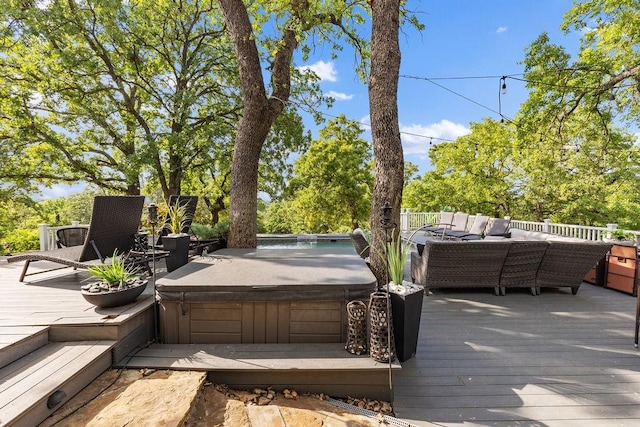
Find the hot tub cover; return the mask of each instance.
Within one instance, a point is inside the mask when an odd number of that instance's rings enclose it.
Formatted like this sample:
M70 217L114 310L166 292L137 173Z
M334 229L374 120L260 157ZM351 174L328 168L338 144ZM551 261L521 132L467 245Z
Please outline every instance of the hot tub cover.
M364 261L354 253L314 249L296 250L224 249L205 257L199 258L159 279L156 288L161 301L211 302L228 301L258 301L341 300L368 299L369 294L376 289L376 280Z

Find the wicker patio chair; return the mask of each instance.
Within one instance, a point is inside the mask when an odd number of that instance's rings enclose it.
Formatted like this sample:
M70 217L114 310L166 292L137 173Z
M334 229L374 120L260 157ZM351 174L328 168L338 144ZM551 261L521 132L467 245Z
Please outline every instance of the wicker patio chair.
M432 240L426 242L421 256L416 252L411 253L411 276L413 282L424 286L427 293L429 289L444 288L478 288L487 287L494 288L495 295L499 295L500 273L509 249L510 241L481 241L477 242Z
M88 227L66 227L56 230L56 244L58 248L76 246L84 244L88 231Z
M510 243L509 251L503 265L500 277L500 290L502 295L506 295L506 288L519 288L526 287L530 289L532 295L537 295L536 282L537 272L541 262L549 243L545 241L521 241L515 240Z
M360 233L350 233L349 235L356 251L361 258L365 259L370 256L370 246L366 239L364 235Z
M570 287L573 295L576 294L587 272L609 251L612 245L598 242L575 242L550 240L539 268L536 278L536 288L538 295L540 292L540 288L545 287L551 288Z
M473 223L469 231L459 230L447 230L444 232L446 238L460 239L465 237L474 236L480 236L485 230L489 220L489 216L480 215L476 215Z
M30 264L35 261L48 261L61 264L65 267L88 268L87 262L98 260L102 262L116 250L120 253L128 253L132 246L135 234L139 227L144 200L144 196L96 196L94 200L90 225L84 243L80 245L46 251L38 251L28 252L7 258L9 263L26 261L19 280L22 282L26 276L45 272L41 271L26 274Z

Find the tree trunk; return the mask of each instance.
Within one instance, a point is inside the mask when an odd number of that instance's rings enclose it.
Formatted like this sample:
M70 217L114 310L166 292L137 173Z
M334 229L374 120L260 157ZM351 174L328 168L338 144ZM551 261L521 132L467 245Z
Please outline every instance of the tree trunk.
M404 161L398 121L397 92L401 55L398 41L400 0L375 0L370 3L372 8L371 67L369 82L369 101L375 165L375 177L370 222L372 233L372 254L384 254L386 232L382 225L381 207L388 201L393 209L393 223L396 229L387 231L398 233L404 174ZM387 283L386 261L383 256L373 255L371 259L371 267L380 285Z
M243 0L218 0L232 41L238 63L244 107L243 114L238 124L233 154L232 165L230 199L230 232L228 246L235 248L256 248L257 217L258 164L262 147L272 125L288 101L290 93L290 69L293 53L298 44L295 34L292 30L284 30L281 43L274 57L271 70L271 81L273 89L273 95L267 98L258 51L247 11Z
M226 195L222 194L214 200L206 196L203 197L203 202L211 217L210 222L209 220L209 225L213 227L219 222L219 216L220 212L224 210L226 207L224 203L225 196Z

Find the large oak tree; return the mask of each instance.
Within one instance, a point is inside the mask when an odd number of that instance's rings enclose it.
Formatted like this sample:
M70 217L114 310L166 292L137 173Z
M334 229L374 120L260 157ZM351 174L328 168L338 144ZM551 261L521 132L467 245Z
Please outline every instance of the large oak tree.
M404 178L404 161L398 121L397 90L401 57L398 38L400 21L400 0L376 0L371 2L372 16L371 51L371 70L369 78L369 100L375 164L375 176L370 221L372 233L372 253L384 254L386 233L382 223L381 208L388 202L393 210L393 223L399 225L400 211ZM371 267L379 283L385 283L386 273L386 261L379 256L371 256ZM400 227L396 227L393 233L398 233Z
M237 126L232 165L230 203L230 218L231 222L229 242L230 247L256 247L258 174L259 158L266 138L275 120L288 105L292 87L292 64L294 52L300 47L301 43L315 31L319 40L330 41L332 37L339 38L341 34L348 34L347 40L355 44L358 49L364 49L365 45L354 33L346 20L360 20L359 16L354 10L356 6L344 1L314 2L305 0L277 1L260 4L247 4L241 0L219 0L230 37L236 54L244 109ZM263 16L263 22L252 22L248 8L259 8ZM267 22L274 24L270 34L264 35L260 31ZM264 64L268 64L268 86L263 71ZM268 51L266 58L261 55L261 49ZM253 14L255 20L259 15Z

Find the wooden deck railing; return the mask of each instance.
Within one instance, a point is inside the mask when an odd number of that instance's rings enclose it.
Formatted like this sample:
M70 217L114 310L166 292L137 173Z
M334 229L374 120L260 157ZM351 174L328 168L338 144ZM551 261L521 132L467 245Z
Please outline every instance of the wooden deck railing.
M89 224L81 224L77 221L73 221L70 225L51 227L46 224L38 224L39 230L40 249L41 251L56 249L57 247L57 238L56 234L57 230L64 228L71 227L89 227Z
M564 236L578 238L593 241L600 241L604 237L608 237L612 231L618 229L617 224L613 223L609 224L605 227L599 227L554 223L549 220L538 222L518 220L511 218L511 227L525 230L542 232ZM403 209L401 213L400 223L402 232L406 232L415 230L426 224L438 223L440 216L440 212L413 212L408 209ZM56 231L67 226L50 227L46 224L40 224L40 250L56 249ZM640 231L630 230L623 231L633 233L636 237L640 237ZM79 225L77 221L68 226L87 226L89 225ZM475 215L471 215L471 221Z

